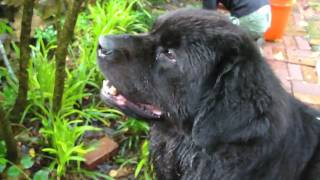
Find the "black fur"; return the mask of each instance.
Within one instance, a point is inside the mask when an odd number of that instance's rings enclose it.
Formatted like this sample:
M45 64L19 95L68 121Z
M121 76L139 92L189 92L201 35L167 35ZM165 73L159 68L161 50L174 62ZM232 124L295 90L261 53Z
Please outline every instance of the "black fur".
M150 121L152 128L150 135L151 139L151 151L157 174L158 179L171 180L294 180L302 179L307 180L320 179L320 156L319 151L320 113L303 104L285 91L261 55L255 44L246 33L238 27L231 24L223 17L210 11L189 9L183 9L162 15L148 34L132 36L127 35L102 37L100 41L100 48L107 48L118 51L106 57L99 57L98 62L103 73L122 94L133 102L152 104L162 110L163 116L159 119L155 118ZM128 107L119 107L134 115L133 110Z

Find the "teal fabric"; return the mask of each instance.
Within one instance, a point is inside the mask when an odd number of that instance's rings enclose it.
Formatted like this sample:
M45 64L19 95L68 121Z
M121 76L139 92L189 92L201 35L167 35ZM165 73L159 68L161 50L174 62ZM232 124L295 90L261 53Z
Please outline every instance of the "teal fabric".
M271 10L270 5L265 5L257 10L257 11L252 12L252 13L245 16L239 18L232 16L230 18L231 22L234 24L238 25L243 28L249 30L250 35L255 39L257 39L263 36L263 34L267 31L271 24Z

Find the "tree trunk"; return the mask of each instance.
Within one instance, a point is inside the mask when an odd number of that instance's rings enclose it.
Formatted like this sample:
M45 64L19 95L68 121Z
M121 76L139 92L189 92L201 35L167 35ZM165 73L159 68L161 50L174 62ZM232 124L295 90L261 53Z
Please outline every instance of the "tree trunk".
M80 7L83 1L84 0L74 0L73 2L72 9L67 11L66 19L62 29L61 32L58 32L59 36L58 37L58 46L56 50L56 65L55 82L53 100L53 110L56 114L61 108L62 98L63 98L64 84L66 73L65 69L66 63L67 50L69 42L71 42L73 35L73 33L77 18L78 14L80 11Z
M6 159L7 159L13 162L17 162L18 160L18 155L17 144L14 138L10 124L10 122L7 117L5 113L2 108L1 106L0 109L0 130L1 132L0 137L4 139L6 146L7 150Z
M27 105L28 80L28 74L27 69L29 64L30 54L30 50L29 45L30 39L31 27L33 12L34 0L24 0L23 9L23 13L21 25L20 46L19 72L18 73L19 84L18 95L12 110L10 114L10 121L15 122L19 122L21 115L25 109Z

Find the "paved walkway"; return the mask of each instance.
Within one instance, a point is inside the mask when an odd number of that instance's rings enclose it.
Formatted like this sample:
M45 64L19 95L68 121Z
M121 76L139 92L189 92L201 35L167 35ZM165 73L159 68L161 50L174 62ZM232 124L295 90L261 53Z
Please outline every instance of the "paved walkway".
M300 2L294 6L292 15L291 15L286 33L282 39L275 42L267 42L264 47L264 54L266 57L268 62L276 74L282 82L285 89L299 99L317 108L320 108L320 3L315 0L305 1L307 0Z

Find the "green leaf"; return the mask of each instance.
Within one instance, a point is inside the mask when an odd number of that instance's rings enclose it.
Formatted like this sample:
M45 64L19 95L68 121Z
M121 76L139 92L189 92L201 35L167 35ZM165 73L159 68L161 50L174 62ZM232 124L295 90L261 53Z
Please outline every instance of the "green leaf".
M46 152L52 154L58 154L57 150L56 150L52 148L45 148L41 150L44 152Z
M9 177L15 177L19 176L21 172L20 171L18 167L14 165L15 166L12 166L9 168L7 173Z
M6 148L5 143L4 141L0 141L0 157L5 157L6 152Z
M50 171L49 169L42 169L38 171L37 171L34 176L33 179L34 180L47 180L49 175Z
M70 160L79 161L85 161L85 159L83 157L79 156L72 156L68 159Z
M24 169L27 169L33 166L34 162L35 161L33 161L31 156L26 156L22 157L21 161L21 165L22 165Z
M0 174L3 172L6 167L6 159L0 158Z
M0 174L3 172L6 167L6 165L4 164L0 164Z
M145 164L146 163L146 159L142 159L138 164L135 170L134 176L137 177L138 177L139 174L141 170Z

